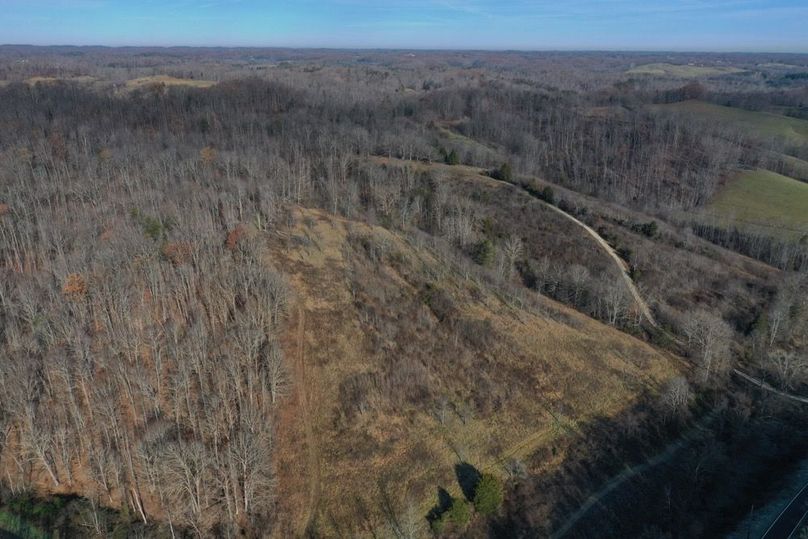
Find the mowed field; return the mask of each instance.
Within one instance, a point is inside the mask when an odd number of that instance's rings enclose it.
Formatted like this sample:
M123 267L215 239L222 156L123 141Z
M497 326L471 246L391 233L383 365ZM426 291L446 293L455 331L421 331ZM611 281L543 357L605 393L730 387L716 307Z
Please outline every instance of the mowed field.
M682 64L658 63L651 63L637 66L626 71L629 74L676 77L679 78L692 78L710 76L714 76L737 73L745 71L736 67L710 66L701 66Z
M690 100L677 103L662 105L656 105L652 108L659 110L667 110L690 114L708 120L720 122L760 138L782 138L793 144L808 144L808 121L765 112L755 112L742 109L717 105L695 100Z
M708 207L711 212L730 219L735 219L742 225L753 228L764 229L769 233L774 232L781 237L793 237L808 234L808 184L769 171L757 169L740 173L718 192Z

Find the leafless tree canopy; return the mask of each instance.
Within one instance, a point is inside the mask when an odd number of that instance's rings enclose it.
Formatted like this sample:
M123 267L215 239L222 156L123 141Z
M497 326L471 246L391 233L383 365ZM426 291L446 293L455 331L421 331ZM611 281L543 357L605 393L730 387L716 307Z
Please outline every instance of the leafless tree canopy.
M746 108L778 106L802 110L806 90L780 77L783 88L766 92L765 82L739 75L699 87L679 80L627 78L624 70L638 58L621 55L438 53L413 60L388 53L265 51L113 51L89 49L80 54L5 46L0 52L0 138L0 469L9 488L84 493L96 504L127 508L144 521L157 519L203 536L271 528L276 481L272 465L277 409L293 388L281 341L293 296L291 286L267 248L270 235L282 233L296 204L394 229L454 262L459 272L494 287L516 303L538 292L644 338L636 306L616 266L540 204L550 204L592 226L617 249L633 280L652 289L652 306L668 329L685 339L689 354L710 381L733 361L733 343L747 333L767 369L783 388L801 387L807 375L801 341L805 325L805 279L796 276L777 291L760 273L738 271L692 289L663 280L687 265L676 252L692 255L702 276L726 256L700 237L792 271L808 266L806 246L796 241L777 242L724 226L670 219L669 223L631 221L641 210L659 220L705 205L731 169L768 163L774 151L782 168L808 151L778 138L763 146L746 134L654 109L653 105L696 97ZM662 396L670 414L684 417L692 396L688 380L676 378ZM158 74L217 83L207 88L150 84L130 89L125 81ZM409 499L392 529L398 537L418 537L423 525ZM506 178L513 192L461 184L454 171ZM436 294L430 307L438 319L455 317L450 301ZM483 343L487 331L452 319L459 333ZM365 245L369 258L382 258L384 245ZM471 409L458 411L464 422L473 420ZM735 60L749 66L756 61L740 55ZM445 420L446 404L434 413ZM35 84L33 76L55 78Z

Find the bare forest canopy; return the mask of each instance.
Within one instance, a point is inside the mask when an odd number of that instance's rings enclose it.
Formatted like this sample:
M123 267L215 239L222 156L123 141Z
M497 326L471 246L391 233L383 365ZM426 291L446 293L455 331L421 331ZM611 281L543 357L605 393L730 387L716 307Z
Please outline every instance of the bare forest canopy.
M447 409L464 425L494 421L501 412L537 399L516 381L535 375L547 394L553 445L536 435L515 454L506 512L496 525L540 536L563 520L561 510L584 494L552 487L556 477L580 479L586 460L573 445L590 427L556 433L561 423L595 419L574 405L575 394L601 394L610 420L636 426L616 442L593 427L586 450L623 449L638 435L649 449L687 426L689 406L735 389L728 374L738 363L785 391L806 392L808 224L791 215L789 234L771 233L777 219L750 228L732 215L716 215L712 203L743 170L762 169L806 182L808 86L808 55L771 54L567 53L59 47L4 46L0 48L0 473L3 494L76 494L180 534L330 534L392 530L400 537L426 523L422 499L376 501L358 525L359 508L328 506L326 485L307 486L325 509L280 496L297 484L277 468L292 441L278 438L307 405L302 370L288 356L305 345L294 324L341 298L357 317L339 327L360 329L369 349L401 359L369 363L350 376L335 368L335 408L322 424L297 426L299 436L333 435L336 444L359 439L383 416L396 430L411 417L428 417L444 433ZM506 355L517 322L491 310L492 297L506 303L522 326L534 317L572 341L603 331L604 355L629 365L571 380L551 362L528 375L529 353L496 376L494 349ZM418 495L433 497L439 472L428 470L412 481ZM423 331L441 336L428 354L410 344ZM755 414L745 397L732 397L728 414ZM334 280L313 286L310 264ZM609 400L616 387L627 392L621 408ZM330 229L315 227L317 219L331 219ZM723 199L742 205L741 191ZM574 351L569 365L587 364ZM654 416L678 419L654 426ZM484 372L481 382L462 372Z

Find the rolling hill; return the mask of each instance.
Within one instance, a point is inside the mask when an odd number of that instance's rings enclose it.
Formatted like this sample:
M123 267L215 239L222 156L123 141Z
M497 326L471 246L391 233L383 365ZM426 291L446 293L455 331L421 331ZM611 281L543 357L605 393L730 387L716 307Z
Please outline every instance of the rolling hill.
M455 468L463 463L501 476L508 461L524 458L585 426L591 419L618 415L646 392L653 393L678 371L673 361L644 343L538 295L518 303L452 267L454 262L428 246L417 246L388 230L332 217L317 210L300 210L289 236L274 240L272 255L275 265L288 272L296 298L285 343L287 357L292 359L296 389L280 414L277 457L285 519L280 533L297 535L307 531L329 536L341 532L350 535L373 533L388 527L391 509L400 518L412 509L420 519L438 501L434 494L439 487L456 496L461 495ZM543 465L551 468L564 457L560 452ZM368 484L367 477L386 477L384 482Z

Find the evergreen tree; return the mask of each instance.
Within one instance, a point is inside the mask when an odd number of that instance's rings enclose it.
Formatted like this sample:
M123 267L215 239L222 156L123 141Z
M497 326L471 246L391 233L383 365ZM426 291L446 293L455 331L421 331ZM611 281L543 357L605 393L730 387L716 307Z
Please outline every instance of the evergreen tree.
M483 474L475 489L475 493L473 502L475 507L478 512L484 515L492 515L496 513L502 504L504 497L503 488L499 480L493 474Z

